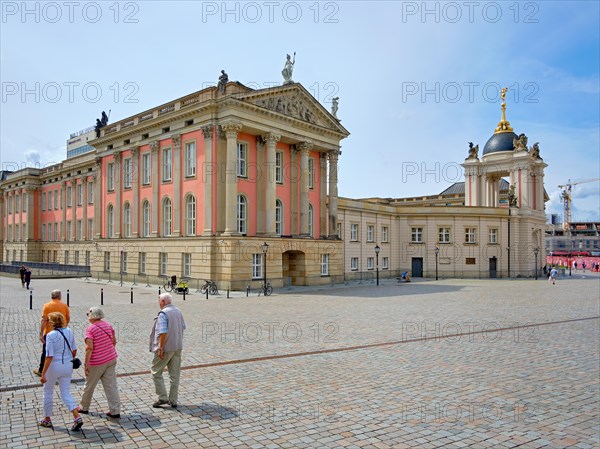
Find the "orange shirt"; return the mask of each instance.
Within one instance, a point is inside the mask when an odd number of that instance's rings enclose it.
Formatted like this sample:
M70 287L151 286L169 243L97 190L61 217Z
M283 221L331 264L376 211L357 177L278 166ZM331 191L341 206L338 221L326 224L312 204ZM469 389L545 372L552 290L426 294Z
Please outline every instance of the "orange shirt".
M64 315L66 320L65 327L69 325L70 319L70 312L68 306L63 302L59 299L54 299L44 305L42 312L42 318L47 318L49 314L55 312L59 312ZM52 325L48 320L44 331L44 335L45 335L54 329Z

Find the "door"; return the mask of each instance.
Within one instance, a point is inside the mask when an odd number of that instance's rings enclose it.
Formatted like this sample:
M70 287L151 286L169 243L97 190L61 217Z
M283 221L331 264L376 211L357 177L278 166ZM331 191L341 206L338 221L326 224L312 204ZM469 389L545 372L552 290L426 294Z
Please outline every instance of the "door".
M423 258L414 258L413 256L412 260L411 277L422 277L423 275Z
M492 278L497 278L497 258L495 257L493 257L489 259L489 277Z

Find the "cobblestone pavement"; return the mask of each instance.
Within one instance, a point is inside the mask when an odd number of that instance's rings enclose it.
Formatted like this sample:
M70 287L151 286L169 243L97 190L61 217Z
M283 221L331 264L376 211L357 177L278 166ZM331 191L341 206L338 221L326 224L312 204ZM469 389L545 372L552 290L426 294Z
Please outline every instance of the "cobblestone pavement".
M101 447L304 448L562 447L599 448L600 400L600 276L579 272L552 285L544 280L460 280L418 281L401 285L386 279L380 286L368 284L332 287L283 289L266 298L239 291L206 299L198 294L175 298L175 304L182 309L187 323L179 408L153 409L151 403L156 399L149 371L151 356L147 348L151 323L158 310L157 287L134 287L134 304L130 303L131 287L69 279L33 280L33 310L29 310L29 294L15 277L0 277L0 322L1 326L0 447ZM43 397L38 378L32 374L42 348L37 339L41 307L54 287L69 291L72 325L81 346L88 307L99 304L102 287L106 319L118 330L119 384L123 406L121 420L106 419L107 402L99 385L81 432L70 432L69 414L62 404L55 409L54 430L36 427L36 420L41 419ZM78 370L72 390L76 398L82 394L82 370Z

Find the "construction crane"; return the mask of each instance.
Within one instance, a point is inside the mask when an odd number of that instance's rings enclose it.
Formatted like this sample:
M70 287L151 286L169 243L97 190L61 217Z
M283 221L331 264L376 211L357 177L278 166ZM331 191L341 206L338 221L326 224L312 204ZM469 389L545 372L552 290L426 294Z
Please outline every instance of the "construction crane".
M562 189L561 197L563 200L564 211L563 214L563 228L566 232L569 228L572 219L571 212L571 204L572 198L571 194L572 186L596 181L600 181L600 178L594 178L592 179L576 180L573 182L569 179L567 184L557 186Z

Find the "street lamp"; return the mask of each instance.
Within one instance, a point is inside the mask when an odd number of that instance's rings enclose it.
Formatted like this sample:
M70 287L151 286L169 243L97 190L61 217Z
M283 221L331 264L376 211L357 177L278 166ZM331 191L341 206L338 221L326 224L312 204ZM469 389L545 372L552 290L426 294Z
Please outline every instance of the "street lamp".
M262 251L264 256L263 271L263 289L266 293L267 281L266 269L267 265L267 254L269 246L265 241L262 246Z
M538 258L539 248L537 247L533 250L535 257L535 280L538 280Z
M571 239L571 248L570 248L568 261L569 265L569 276L573 275L572 274L571 270L572 268L572 255L574 243Z
M437 247L434 248L435 255L436 273L436 282L438 279L438 262L439 248Z
M376 256L376 284L378 287L379 283L379 275L378 262L378 258L380 250L379 244L374 247L374 249Z

